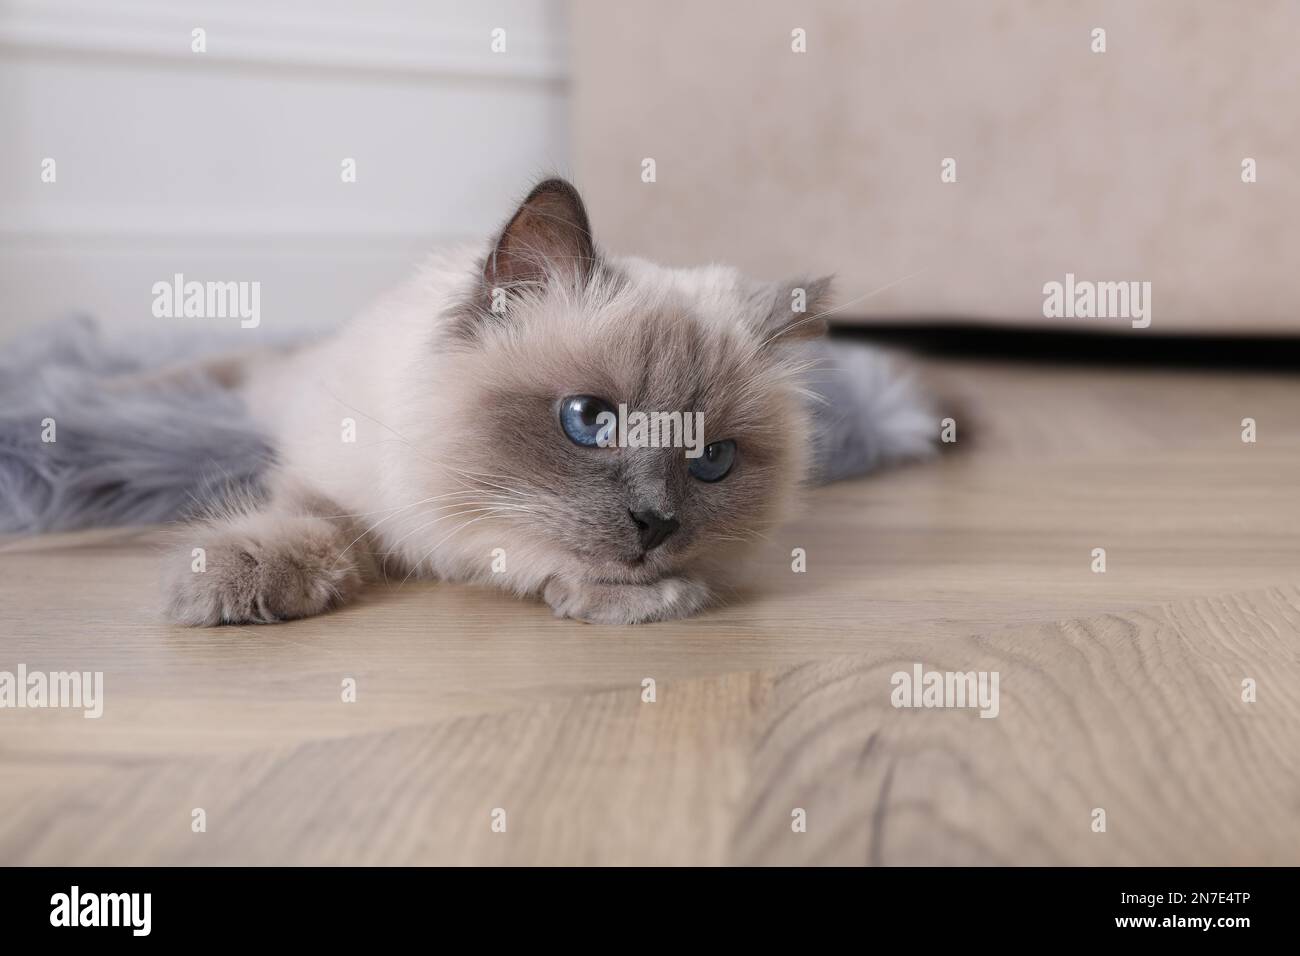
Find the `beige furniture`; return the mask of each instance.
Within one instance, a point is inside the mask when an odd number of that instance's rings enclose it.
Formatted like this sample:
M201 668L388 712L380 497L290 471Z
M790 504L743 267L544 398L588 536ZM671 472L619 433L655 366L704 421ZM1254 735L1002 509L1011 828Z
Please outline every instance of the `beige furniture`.
M1125 319L1043 319L1043 285L1071 274L1093 281L1150 281L1154 318L1149 331L1300 331L1300 126L1298 122L1300 6L1284 1L1164 0L1044 3L1029 0L830 2L668 0L633 6L576 0L573 12L575 165L602 239L614 248L680 264L727 260L769 277L806 269L839 274L845 317L958 317L1133 331ZM956 159L957 182L940 182L943 159ZM806 53L791 52L791 31L806 30ZM656 160L656 183L640 181L644 158ZM1244 158L1256 160L1257 182L1242 182ZM1106 53L1092 53L1095 28L1106 30Z

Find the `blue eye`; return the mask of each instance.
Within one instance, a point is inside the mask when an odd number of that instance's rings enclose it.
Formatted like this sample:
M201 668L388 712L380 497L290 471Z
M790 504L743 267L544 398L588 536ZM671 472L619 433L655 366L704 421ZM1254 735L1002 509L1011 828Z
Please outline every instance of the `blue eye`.
M697 479L707 482L716 482L722 480L730 471L734 465L737 453L736 443L731 439L711 443L705 447L701 456L690 460L689 471Z
M560 406L560 424L567 437L576 444L585 447L605 447L614 443L614 430L616 426L616 414L608 403L594 396L580 395L564 398Z

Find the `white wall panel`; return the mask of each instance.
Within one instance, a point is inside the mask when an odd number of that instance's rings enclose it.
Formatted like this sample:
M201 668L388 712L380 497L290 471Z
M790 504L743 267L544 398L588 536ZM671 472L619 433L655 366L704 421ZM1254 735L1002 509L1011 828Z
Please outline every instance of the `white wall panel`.
M151 284L181 271L190 279L261 281L264 325L326 324L344 318L405 273L422 251L437 243L485 235L508 211L508 204L540 172L567 169L567 93L564 9L557 2L437 3L154 0L133 3L3 0L0 14L0 334L78 309L117 324L150 324ZM356 158L357 183L340 181L343 158ZM191 52L191 29L206 30L207 53ZM40 181L45 156L57 161L57 182ZM506 53L491 52L492 29L506 30Z

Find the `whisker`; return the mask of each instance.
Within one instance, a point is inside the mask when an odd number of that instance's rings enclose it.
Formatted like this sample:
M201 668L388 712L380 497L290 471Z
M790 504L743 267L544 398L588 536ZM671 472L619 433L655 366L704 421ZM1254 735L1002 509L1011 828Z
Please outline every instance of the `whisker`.
M495 516L490 513L473 519L462 524L437 542L413 565L411 569L398 585L403 586L406 582L442 544L452 536L470 525Z
M835 307L805 318L782 328L778 330L760 343L758 349L762 348L775 339L787 334L805 324L825 317L866 300L916 276L928 271L928 267L904 276Z
M397 553L397 546L413 535L444 520L486 510L503 511L526 511L521 507L502 505L495 505L489 502L461 502L460 505L468 504L477 506L466 510L442 515L419 525L405 534L390 545L389 549L380 554L389 555Z
M363 538L372 533L381 525L400 514L413 508L426 504L431 501L438 500L441 496L434 497L402 507L371 525L354 538L336 557L331 567L335 567L355 544ZM452 493L458 495L461 493Z

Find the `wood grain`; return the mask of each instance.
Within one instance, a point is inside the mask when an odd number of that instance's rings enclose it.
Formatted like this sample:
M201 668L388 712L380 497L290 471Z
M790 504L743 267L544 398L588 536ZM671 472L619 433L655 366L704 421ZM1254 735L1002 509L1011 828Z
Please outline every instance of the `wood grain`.
M890 674L912 666L915 647L888 640L872 653L777 670L665 684L654 703L642 702L640 684L521 709L239 754L108 766L91 778L65 781L11 811L0 824L0 858L19 863L318 863L996 864L1215 865L1295 863L1300 827L1294 808L1300 791L1300 644L1300 589L1288 588L1184 602L1163 609L1009 630L976 639L940 641L923 655L926 669L999 671L1001 712L989 721L968 710L903 710L890 705ZM1254 674L1260 685L1257 703L1242 702L1240 679ZM209 832L189 832L191 807L207 810ZM791 831L793 809L807 811L807 833ZM1107 811L1106 833L1090 829L1096 807ZM507 832L492 832L491 813L506 810Z
M545 608L476 589L424 584L382 591L332 616L275 627L194 631L168 627L156 618L156 530L96 532L0 544L0 666L105 671L105 717L93 722L72 711L0 711L0 863L1099 863L1300 863L1300 512L1294 493L1300 481L1300 384L1282 378L1029 371L952 362L925 369L966 407L972 434L938 462L816 492L802 520L772 536L748 590L727 607L689 621L635 628L598 628L553 620ZM929 669L998 671L1002 710L989 721L969 711L893 709L888 678L917 662ZM1239 418L1252 413L1261 423L1258 444L1241 444ZM790 572L789 548L808 548L808 573ZM1090 548L1107 547L1108 573L1090 572ZM208 832L190 832L192 808L207 810ZM357 703L340 701L342 678L358 681ZM807 810L807 833L790 831L793 808ZM1258 701L1240 701L1244 677L1258 681ZM490 830L494 807L507 810L507 833ZM657 680L657 702L640 701L644 677ZM1107 832L1091 832L1094 807L1106 808Z

